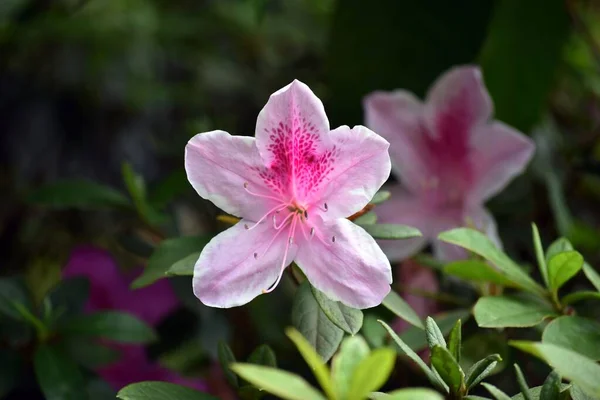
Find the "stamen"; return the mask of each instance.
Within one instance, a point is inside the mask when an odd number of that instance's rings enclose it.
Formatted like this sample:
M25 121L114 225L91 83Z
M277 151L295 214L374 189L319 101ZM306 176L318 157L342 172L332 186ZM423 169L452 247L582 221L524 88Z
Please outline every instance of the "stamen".
M317 206L318 209L324 212L327 212L328 211L328 207L327 203L323 203L323 207L319 206Z
M304 218L307 219L308 219L308 214L307 210L304 210Z
M327 203L324 203L324 207L325 211L328 211L328 207Z
M314 235L315 233L315 228L313 227L311 227L310 234L311 239Z
M335 243L336 237L334 236L332 236L332 243Z
M285 219L278 225L277 226L274 222L274 229L278 230L282 228L287 222L290 218L292 218L296 215L298 214L294 213L290 213ZM275 219L274 220L275 222Z
M330 243L322 238L320 234L318 233L314 227L311 227L310 234L310 238L317 237L317 238L324 246L328 247L332 246L332 243ZM332 242L335 242L335 236L332 236Z
M244 182L244 188L246 191L248 193L254 196L264 198L275 200L275 201L280 202L282 201L282 199L277 197L263 194L253 192L248 189L249 184L247 183L249 182Z
M261 290L264 295L271 292L276 288L279 283L281 279L286 266L286 261L289 249L289 246L293 243L293 239L297 222L296 213L289 214L294 216L290 230L290 232L287 243L285 249L281 266L280 272L274 284L270 288Z
M262 222L268 217L268 215L275 211L281 210L287 207L290 204L279 204L279 205L275 207L270 210L262 217L255 223L250 227L248 227L245 223L244 227L248 230L250 230L254 228ZM273 214L273 222L275 225L275 214Z
M249 228L248 224L244 224L244 228L247 230L249 230Z
M258 257L258 253L256 252L255 251L253 255L256 260Z

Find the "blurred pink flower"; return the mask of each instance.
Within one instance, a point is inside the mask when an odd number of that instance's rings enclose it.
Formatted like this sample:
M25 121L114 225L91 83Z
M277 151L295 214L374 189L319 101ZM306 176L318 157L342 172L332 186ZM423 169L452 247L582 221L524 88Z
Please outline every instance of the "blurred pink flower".
M122 273L109 253L101 249L89 246L80 246L73 250L63 273L64 278L83 276L88 278L90 285L90 296L86 306L86 312L92 312L102 310L116 310L130 313L154 326L158 323L178 306L178 301L170 285L165 279L139 290L131 291L128 286L142 270L129 274ZM144 345L114 344L109 344L121 352L121 358L115 363L98 369L97 373L117 391L121 388L131 383L148 380L157 380L180 384L202 390L206 388L202 380L184 378L148 359Z
M340 127L331 131L322 103L306 85L296 80L274 93L258 116L255 138L230 135L222 130L195 135L186 146L185 163L188 179L200 196L211 201L226 212L243 218L238 224L216 236L203 250L195 267L193 285L196 296L206 305L217 307L230 307L243 305L262 293L268 293L277 286L285 268L294 260L313 285L333 299L357 308L366 308L378 305L389 291L392 277L389 262L373 238L360 227L345 219L363 208L386 180L390 174L389 143L365 127Z
M405 224L419 228L425 236L400 242L381 241L382 248L392 260L400 260L420 251L428 241L433 241L434 255L440 259L449 260L465 257L464 251L458 247L442 243L435 239L440 232L460 226L471 225L485 232L499 244L495 222L484 206L485 201L499 192L517 175L523 171L534 153L534 142L514 129L498 121L491 120L493 105L483 82L479 68L474 66L460 66L445 72L431 87L424 102L419 101L412 93L402 90L390 92L375 92L367 96L364 101L366 124L390 141L390 152L393 173L402 183L391 188L392 198L378 207L376 212L381 222Z

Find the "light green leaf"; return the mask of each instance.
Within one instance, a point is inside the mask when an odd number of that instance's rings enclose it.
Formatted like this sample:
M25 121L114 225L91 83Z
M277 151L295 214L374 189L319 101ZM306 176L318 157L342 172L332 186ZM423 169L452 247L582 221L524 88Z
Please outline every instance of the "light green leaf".
M361 226L366 225L371 225L376 224L377 220L377 216L375 212L371 211L370 211L353 220L354 223Z
M524 399L525 400L533 400L531 393L530 395L530 390L525 378L520 368L517 364L514 364L515 372L516 372L517 380L522 395Z
M430 389L420 388L409 388L397 390L389 393L380 393L376 392L371 394L368 398L375 400L439 400L443 400L444 398L442 395L435 391Z
M207 236L189 236L163 240L149 259L146 267L142 275L137 278L131 285L134 289L145 287L153 283L157 280L165 277L165 273L177 262L193 253L201 251L206 244L210 241L211 237Z
M474 308L474 315L479 327L490 328L517 327L527 327L534 326L540 323L545 319L556 315L552 308L539 302L506 296L493 296L489 297L483 297L479 299Z
M379 348L372 352L358 364L352 376L348 393L348 400L363 400L369 393L378 389L386 382L394 367L396 356L396 352L390 348Z
M432 317L426 317L426 336L430 349L437 345L446 348L447 346L446 342L442 333L439 328L435 322Z
M337 326L325 315L314 296L309 283L305 280L298 288L292 304L292 324L304 336L325 362L330 359L337 349L344 335L344 331Z
M273 350L267 345L263 344L256 348L250 355L248 359L248 363L267 366L275 368L277 367L276 356Z
M237 376L231 369L231 365L236 362L235 356L229 346L223 341L219 341L217 348L217 352L220 366L223 371L225 378L230 385L234 388L239 388L239 381Z
M193 276L194 272L195 265L199 258L201 253L200 252L196 252L189 255L174 263L165 273L168 276Z
M513 341L509 344L519 349L542 359L557 371L563 377L568 379L579 386L589 395L600 397L600 366L591 359L581 355L575 352L552 344L521 341Z
M492 354L477 362L469 369L466 375L465 382L467 389L471 389L492 373L498 362L502 361L502 358L497 354Z
M584 263L583 270L585 275L592 284L596 289L596 290L600 292L600 275L592 266L587 263Z
M590 319L574 316L562 316L548 323L542 335L542 342L556 345L579 353L589 358L596 360L600 360L600 323Z
M437 344L432 347L431 356L431 363L432 365L450 389L451 393L458 394L463 392L464 388L464 374L459 365L447 348Z
M544 282L546 286L549 286L548 271L545 258L542 244L538 229L535 223L532 223L532 229L534 245L537 260L539 269Z
M475 282L488 282L507 287L519 287L519 285L508 278L505 274L483 261L479 260L460 260L449 263L443 268L444 273L458 277L464 280Z
M352 335L356 334L362 326L363 320L363 314L361 310L352 308L345 305L340 302L334 301L330 299L323 293L311 286L312 291L315 298L325 315L337 326L346 332Z
M549 263L550 259L555 255L566 251L570 251L574 250L573 246L569 240L563 237L561 237L553 242L546 250L545 257L546 263Z
M396 315L404 320L417 327L423 329L425 328L419 316L406 301L404 301L400 295L393 291L390 291L387 296L383 300L382 305L386 307Z
M236 372L239 376L263 390L287 400L325 400L325 397L303 379L297 375L284 371L268 367L249 364L237 363L232 365L232 370Z
M302 356L313 372L319 383L329 398L334 398L335 394L329 371L323 360L321 358L315 351L311 345L300 332L292 328L288 328L286 331L287 336L293 341Z
M589 395L585 392L578 386L576 385L572 385L570 389L570 394L572 398L572 400L595 400L598 399Z
M448 349L456 361L460 364L461 358L461 352L462 332L461 319L457 320L455 325L450 333L449 338L448 345Z
M600 300L600 292L588 291L580 291L576 292L570 293L561 298L561 304L570 305L581 301L588 300Z
M548 267L548 271L550 286L551 289L556 292L568 281L580 271L583 266L584 261L582 255L576 251L567 251L555 255L549 260Z
M96 337L124 343L149 343L154 341L158 338L153 328L148 325L143 321L132 315L127 313L112 311L103 311L87 315L79 315L71 318L60 327L60 331L66 335L90 337Z
M490 384L486 383L481 383L496 400L511 400L509 396L496 387Z
M496 247L485 234L473 229L467 228L458 228L441 233L438 237L442 241L460 246L480 256L489 261L500 269L505 275L509 279L517 284L523 289L541 296L545 296L546 292L543 288L527 275L527 273L516 264L503 252Z
M123 400L219 400L208 394L204 393L185 387L165 382L158 382L149 381L131 384L120 390L117 395L117 398Z
M433 318L444 336L448 335L458 319L465 321L469 319L471 315L470 310L460 309L459 309L448 312L444 312L434 315ZM410 326L398 336L414 351L419 351L428 347L426 336L421 328L418 328L414 326Z
M387 333L384 327L378 322L377 317L371 314L365 315L363 326L360 331L361 333L372 348L376 348L384 346Z
M93 182L82 180L62 180L40 188L31 193L28 198L28 202L59 209L68 208L94 209L99 208L111 208L118 207L123 208L132 207L129 199L122 193L110 187L101 185Z
M333 386L336 391L336 399L346 399L347 395L352 379L353 373L361 361L367 357L370 351L368 344L361 336L348 337L343 340L338 353L333 357L332 364L332 374Z
M57 349L47 345L41 345L36 351L34 357L34 365L36 377L40 387L44 395L47 400L80 400L85 398L85 388L83 376L78 367L63 353Z
M380 190L375 194L370 202L370 204L379 204L384 202L388 200L391 196L391 192L386 190Z
M543 385L540 393L540 397L545 400L559 400L561 380L560 375L557 374L556 371L551 371Z
M361 225L373 238L378 239L386 239L390 240L393 239L395 240L413 238L422 236L422 233L416 228L404 225L396 224L373 224L369 225Z

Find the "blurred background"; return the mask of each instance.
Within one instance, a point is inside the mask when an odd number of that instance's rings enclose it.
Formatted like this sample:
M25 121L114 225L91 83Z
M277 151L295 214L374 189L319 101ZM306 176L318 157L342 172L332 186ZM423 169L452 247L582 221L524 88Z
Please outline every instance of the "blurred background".
M589 0L431 0L425 1L285 0L0 0L0 275L21 278L33 302L39 304L83 252L83 264L97 270L74 274L95 277L102 265L117 265L125 283L145 263L155 247L165 239L194 234L208 238L229 225L217 218L219 211L198 197L185 179L182 154L186 141L198 132L221 129L234 134L253 135L257 115L271 93L297 79L306 82L324 102L332 126L362 124L362 97L372 91L405 88L422 97L438 75L454 65L478 63L495 104L495 117L533 137L538 145L536 156L528 171L488 205L497 220L506 251L518 259L532 260L529 221L536 221L547 244L559 235L567 236L591 264L600 261L600 3ZM206 309L193 297L189 277L178 277L168 281L175 303L155 325L160 339L145 349L148 363L158 363L184 379L194 380L225 399L234 397L216 363L218 340L228 342L237 358L245 359L258 344L267 343L274 348L282 368L308 372L282 331L289 324L292 284L286 281L274 294L260 297L246 307L227 310ZM13 339L0 340L0 395L10 399L42 398L31 361L31 338L23 331ZM424 379L408 367L398 367L390 387L424 384ZM93 391L98 398L113 398L116 385ZM118 285L111 280L103 290L116 293ZM128 304L145 301L134 291ZM93 382L95 366L85 376ZM121 307L116 303L98 308L111 309ZM7 353L17 347L18 357Z

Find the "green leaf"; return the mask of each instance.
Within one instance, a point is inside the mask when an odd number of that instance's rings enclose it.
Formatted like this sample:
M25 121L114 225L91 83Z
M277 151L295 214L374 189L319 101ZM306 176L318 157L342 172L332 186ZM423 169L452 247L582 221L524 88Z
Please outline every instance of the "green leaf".
M67 335L90 337L97 337L123 343L149 343L155 341L157 337L156 333L152 327L148 326L145 322L130 314L121 312L111 311L103 311L92 314L76 316L70 319L60 327L61 332Z
M581 291L577 292L571 293L561 298L561 304L570 305L581 301L590 300L600 300L600 292L588 291Z
M583 270L585 275L592 284L596 289L596 290L600 292L600 274L591 266L587 263L584 263Z
M456 394L463 393L464 378L464 374L459 365L447 348L437 344L432 347L431 356L431 361L432 365L450 389L452 393Z
M195 265L199 258L201 253L200 252L196 252L189 255L174 263L165 273L168 276L193 276L194 272Z
M118 392L117 397L122 400L218 400L217 398L205 393L200 392L186 387L165 382L159 382L148 381L131 384L122 389Z
M511 400L509 396L496 387L490 384L486 383L481 383L496 400Z
M576 251L567 251L555 255L549 260L548 267L549 280L551 289L556 292L568 281L582 269L584 261L582 255Z
M88 380L86 387L87 395L84 400L99 400L116 399L116 393L113 389L108 383L103 380L98 378L99 379L94 379Z
M330 320L337 326L346 332L352 335L356 334L362 326L363 320L363 314L361 310L355 309L347 306L339 302L331 300L323 293L311 285L312 292L321 309Z
M22 318L21 314L15 304L21 304L27 309L32 309L32 304L25 287L22 281L17 278L5 278L0 280L0 313L17 320L21 320Z
M464 321L470 318L471 313L470 310L459 309L448 312L444 312L434 315L433 318L444 336L448 335L459 318ZM410 326L398 336L414 351L419 351L428 347L426 336L421 328L418 328L414 326Z
M539 269L544 282L547 287L549 286L548 271L545 258L542 244L538 229L535 223L532 223L532 227L534 246L537 260Z
M447 264L443 269L444 273L458 277L464 280L475 282L488 282L507 287L519 287L519 285L511 280L504 274L487 263L480 260L459 260Z
M59 209L68 208L94 209L99 208L131 207L131 203L127 197L115 189L92 182L83 180L61 180L40 188L31 193L28 198L28 202Z
M163 240L149 259L146 267L142 275L137 278L131 285L134 289L145 287L153 283L157 280L165 277L165 273L177 262L193 253L201 251L205 245L209 242L212 237L206 236L189 236Z
M24 363L22 357L16 350L10 349L0 349L0 398L4 398L10 391L20 383L21 374L24 372Z
M354 223L361 226L366 225L372 225L376 223L377 221L377 216L375 212L371 211L370 211L353 220Z
M386 382L393 369L395 362L396 352L389 348L379 348L372 352L358 364L351 378L348 400L363 400L369 393L378 389Z
M432 371L423 361L406 343L402 341L394 331L383 321L379 320L379 323L382 324L392 338L405 355L415 362L425 374L426 376L433 385L442 390L447 390L447 388L437 377Z
M162 209L168 205L168 203L180 195L184 194L190 190L190 185L187 179L185 169L181 168L173 172L155 186L150 189L148 196L148 201L155 209Z
M508 124L524 132L528 132L539 120L543 111L546 107L549 93L555 81L555 73L561 60L562 48L568 38L570 24L565 2L561 0L505 0L497 3L488 30L488 35L481 51L480 60L486 85L494 102L495 118Z
M287 400L325 400L325 397L303 379L297 375L284 371L268 367L248 364L237 363L232 365L232 370L236 372L239 376L263 390Z
M505 335L495 330L488 330L481 330L468 336L463 342L462 351L462 361L460 362L461 368L465 371L470 370L478 362L491 355L499 356L500 359L508 358L510 350L512 351L507 344ZM499 374L506 366L506 362L499 361L494 369L490 371L489 375Z
M542 342L556 345L579 353L589 358L596 360L600 360L600 323L590 319L574 316L562 316L548 323L542 335Z
M375 194L370 202L370 204L379 204L384 202L391 198L391 192L386 190L380 190Z
M55 348L45 345L41 345L36 351L34 357L34 367L37 380L44 395L47 400L80 400L85 398L85 389L84 380L80 370L66 355Z
M372 225L365 224L360 226L375 239L382 239L395 240L413 238L422 236L422 233L417 229L409 226L397 224L370 224Z
M249 363L267 366L275 368L277 367L276 356L272 349L267 345L263 344L256 348L251 354L248 359Z
M391 311L397 316L408 322L413 325L421 329L425 328L422 321L418 315L407 302L402 299L403 298L394 291L390 291L387 296L383 300L382 305L389 309Z
M431 350L436 345L446 348L447 346L446 342L442 333L439 328L435 322L432 317L426 317L426 336L428 344Z
M239 383L237 375L231 370L231 365L236 362L235 356L227 344L223 341L219 341L217 350L219 362L223 371L225 378L230 385L235 388L239 388Z
M396 390L387 394L385 393L380 393L376 392L371 394L368 398L375 400L442 400L445 398L434 390L422 388L408 388Z
M369 347L366 342L362 337L358 336L349 337L343 340L338 353L333 357L332 364L332 379L336 394L336 399L346 399L352 380L353 374L360 362L368 356L370 351Z
M547 400L559 400L561 380L560 376L555 371L551 371L544 383L540 394L540 398Z
M563 237L561 237L553 242L547 249L545 255L545 259L546 263L549 263L550 259L555 255L566 251L570 251L574 250L573 246L569 240Z
M474 387L478 384L484 379L489 376L496 366L502 359L498 354L492 354L479 361L472 366L467 373L465 381L466 386L469 390Z
M58 318L62 320L79 313L83 312L89 296L90 288L90 284L88 279L84 277L74 277L72 278L64 279L47 294L46 298L50 303L54 313Z
M311 345L300 332L292 328L288 328L286 331L287 336L292 340L298 349L302 356L313 372L319 383L329 398L334 398L335 394L329 371L327 367L319 355L315 351Z
M525 378L520 368L517 364L514 364L515 372L516 372L517 380L522 395L524 399L525 400L533 400L531 394L530 395L530 390Z
M479 299L474 308L474 315L479 327L488 328L521 327L529 327L534 326L540 323L545 319L556 315L550 306L530 300L506 296L493 296L489 297L483 297Z
M309 283L305 281L298 287L292 306L292 323L298 330L304 336L325 362L330 359L337 349L344 335L344 331L338 327L325 315L314 296Z
M500 269L505 275L509 279L517 284L523 289L541 296L545 296L546 291L529 276L503 252L496 247L485 234L473 229L467 228L457 228L452 230L441 233L438 237L442 241L460 246L480 256L489 261Z
M576 385L572 385L570 389L570 394L572 398L572 400L595 400L595 398L589 395L585 392L578 386Z
M105 366L119 360L121 354L118 350L93 340L85 338L79 338L71 337L67 340L63 340L59 349L69 356L69 358L82 366L91 369L95 369L99 367Z
M512 400L529 400L527 399L536 400L542 400L541 395L542 386L537 386L529 389L528 394L529 398L526 398L522 393L518 393L518 394L512 397ZM561 399L565 399L566 392L569 390L572 385L561 384Z
M552 344L521 341L511 341L511 345L521 350L529 353L543 360L556 370L562 376L570 380L579 386L589 395L600 397L600 366L591 359L581 355L575 352Z
M448 349L456 361L460 364L461 358L461 348L462 334L461 319L457 320L455 325L450 333L449 338L448 345Z

